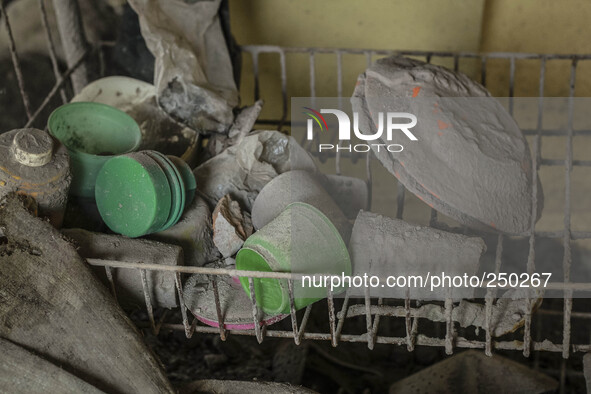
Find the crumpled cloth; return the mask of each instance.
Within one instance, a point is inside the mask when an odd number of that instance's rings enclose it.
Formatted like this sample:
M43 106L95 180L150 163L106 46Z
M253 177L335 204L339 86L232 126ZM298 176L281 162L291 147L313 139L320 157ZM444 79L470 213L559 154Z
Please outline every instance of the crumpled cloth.
M239 94L234 80L232 63L225 40L218 12L222 0L130 0L129 3L139 16L141 32L149 49L155 57L154 84L157 88L160 105L172 116L194 129L206 132L226 133L233 121L233 108L239 104Z
M277 131L262 130L253 132L212 158L197 167L193 172L196 178L199 192L212 209L224 195L229 194L233 200L238 201L243 209L250 213L253 202L262 188L277 175L292 170L298 170L317 171L314 160L291 136L287 136Z

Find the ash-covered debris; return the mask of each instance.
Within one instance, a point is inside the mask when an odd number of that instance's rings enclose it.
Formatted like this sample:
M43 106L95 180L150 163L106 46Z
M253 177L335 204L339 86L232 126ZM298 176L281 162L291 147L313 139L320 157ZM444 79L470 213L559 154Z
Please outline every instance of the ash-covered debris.
M23 347L17 345L7 340L0 338L0 351L3 355L0 359L0 387L4 392L11 393L38 393L47 392L48 387L54 392L74 394L76 393L99 394L103 392L85 381Z
M263 100L257 100L252 106L248 106L240 110L237 115L229 131L228 136L231 139L240 141L239 140L254 129L255 124L261 112L263 105Z
M450 275L474 275L478 272L481 256L487 248L481 238L447 232L429 227L413 225L404 221L383 216L368 212L361 211L355 221L349 246L355 274L362 275L367 271L384 279L392 275L420 276L425 277L430 273L438 274L444 272ZM457 299L475 297L475 291L473 287L438 289L434 292L428 287L409 286L411 298L422 300L444 299L449 297ZM379 295L394 298L405 298L407 289L403 288L372 289L370 290L374 296ZM359 296L363 296L363 289L352 289ZM382 247L376 248L376 243Z
M335 226L347 244L351 234L351 224L334 200L322 184L323 179L321 175L309 171L299 170L293 170L280 175L268 183L257 196L252 208L252 216L253 224L257 230L261 229L282 213L290 203L301 202L310 204L326 215Z
M253 381L249 382L226 380L200 380L184 386L181 390L181 394L199 393L203 392L230 393L238 392L246 394L257 394L261 392L270 392L278 394L313 394L315 392L306 388L293 386L286 384L270 382L261 382Z
M59 228L63 223L70 185L72 179L68 155L64 146L54 141L50 135L43 130L29 128L13 130L0 135L0 199L14 192L34 197L40 216L48 218L55 227Z
M213 209L224 195L228 194L242 206L245 210L250 211L253 203L260 190L272 179L283 172L299 169L308 170L315 170L315 164L307 152L301 148L293 138L276 131L265 130L252 132L235 145L231 146L199 166L194 170L199 192Z
M0 286L2 297L0 305L0 336L37 354L101 390L117 392L171 393L173 390L160 365L148 350L136 329L108 291L96 278L72 245L54 228L48 223L31 216L14 196L8 196L0 209L0 225L8 242L0 247L4 250L12 245L28 245L28 249L35 249L35 254L19 248L13 248L10 254L0 253ZM8 379L20 379L22 374L11 374Z
M443 393L465 392L476 393L502 392L507 393L544 393L551 392L557 389L558 385L557 381L543 374L521 364L498 355L491 357L486 356L482 351L469 350L453 356L402 380L391 386L389 390L390 394L405 393L430 392L434 390Z
M195 318L207 325L219 328L220 322L217 312L216 303L216 288L218 296L224 325L227 330L253 330L255 326L251 301L249 296L244 290L238 278L226 276L212 276L195 274L188 277L184 282L183 291L185 295L185 305ZM270 326L286 318L287 314L265 314L259 308L257 315L257 319L262 327ZM225 261L208 264L204 267L235 269L235 260L228 257Z
M262 109L263 104L263 100L259 100L252 105L242 108L238 110L232 126L230 128L228 135L220 134L211 134L208 139L206 148L201 152L200 163L204 162L220 153L227 148L238 143L252 131L254 130L255 124Z
M234 78L234 70L219 14L221 0L201 1L190 4L160 0L133 0L129 3L139 15L141 31L148 47L155 58L155 76L154 83L157 88L160 105L172 116L194 129L206 132L227 133L234 119L233 109L239 104L239 95Z
M236 254L240 250L245 240L252 234L253 229L249 214L242 211L238 202L232 200L229 195L225 195L218 203L213 212L213 241L224 258L230 257Z
M233 112L226 99L215 93L203 87L194 85L185 85L179 77L174 77L159 94L159 105L171 116L175 119L186 124L193 129L221 133L227 133L228 128L233 120Z
M213 241L213 231L211 211L205 201L197 195L191 204L183 213L178 223L166 230L149 235L150 239L181 246L184 253L184 264L191 266L202 266L207 263L216 260L221 256Z
M66 229L61 232L76 246L78 253L81 257L114 261L147 264L159 264L165 266L183 266L183 250L178 246L142 239L131 239L114 235L95 233L80 229ZM135 269L118 269L113 277L119 303L128 310L145 307L144 285L141 277ZM174 272L150 270L145 274L148 294L154 307L174 308L179 306L177 299L177 294ZM107 287L111 288L103 266L93 267L93 269Z

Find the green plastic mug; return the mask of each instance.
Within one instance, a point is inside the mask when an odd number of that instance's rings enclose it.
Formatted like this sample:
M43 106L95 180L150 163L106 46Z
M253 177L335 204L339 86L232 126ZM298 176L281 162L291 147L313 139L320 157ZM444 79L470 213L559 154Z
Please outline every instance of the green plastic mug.
M124 112L104 104L89 102L77 102L64 105L55 110L49 117L48 128L50 133L67 147L70 157L73 178L70 193L77 196L94 198L95 181L99 171L108 160L115 156L135 151L139 147L142 136L141 131L136 121Z
M351 275L351 262L347 248L338 230L326 216L316 208L306 203L297 202L289 205L277 217L247 239L237 255L236 266L238 270L288 272L303 274ZM290 306L288 284L286 279L254 278L253 283L257 303L265 313L272 314L290 313ZM300 309L327 296L327 285L314 286L309 284L318 282L304 282L300 279L294 279L294 301L296 309ZM248 277L239 277L245 291L250 295L250 290ZM337 294L345 290L344 286L333 289L333 294Z

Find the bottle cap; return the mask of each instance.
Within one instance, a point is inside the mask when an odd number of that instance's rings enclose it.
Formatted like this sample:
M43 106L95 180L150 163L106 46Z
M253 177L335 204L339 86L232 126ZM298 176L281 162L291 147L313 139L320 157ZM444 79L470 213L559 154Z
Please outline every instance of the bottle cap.
M43 166L51 161L53 149L53 140L49 134L39 129L30 128L19 130L14 137L11 148L11 153L16 161L23 165L31 167L38 167Z

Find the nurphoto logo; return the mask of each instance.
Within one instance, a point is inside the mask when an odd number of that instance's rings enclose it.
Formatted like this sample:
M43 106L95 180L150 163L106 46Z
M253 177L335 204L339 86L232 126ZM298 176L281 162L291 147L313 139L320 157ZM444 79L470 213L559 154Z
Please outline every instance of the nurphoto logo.
M367 152L372 148L378 151L385 149L393 153L401 152L404 148L401 144L395 143L390 143L393 139L395 133L402 132L409 140L414 141L418 140L411 130L417 123L417 117L412 114L404 112L396 112L378 113L378 121L375 127L375 132L371 134L362 133L359 128L359 116L358 112L353 112L353 127L351 127L351 123L349 115L343 111L335 109L321 109L318 111L308 107L304 107L304 114L308 116L307 123L307 140L314 141L314 124L321 132L328 131L328 123L322 114L331 114L335 116L338 122L338 134L339 144L321 143L318 146L318 152L330 151ZM366 143L352 144L350 143L352 136L351 129L356 138L362 141L386 141L389 143ZM349 140L349 144L345 143Z

